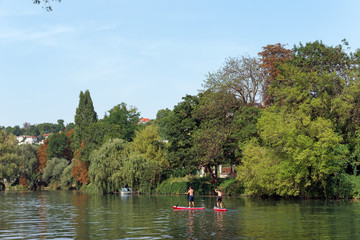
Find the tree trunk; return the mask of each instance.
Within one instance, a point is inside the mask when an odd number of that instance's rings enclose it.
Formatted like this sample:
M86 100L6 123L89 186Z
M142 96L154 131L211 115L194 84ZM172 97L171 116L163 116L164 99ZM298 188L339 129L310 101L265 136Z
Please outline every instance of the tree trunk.
M207 165L206 167L207 173L208 171L210 176L211 182L211 183L216 184L218 182L217 179L217 166L215 166L215 173L213 173L211 166L212 165Z

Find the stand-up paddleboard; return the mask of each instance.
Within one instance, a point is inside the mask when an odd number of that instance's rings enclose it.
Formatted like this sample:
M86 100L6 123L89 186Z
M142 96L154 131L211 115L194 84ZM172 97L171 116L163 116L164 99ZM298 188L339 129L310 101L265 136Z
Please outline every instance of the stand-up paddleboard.
M189 207L177 206L173 206L173 209L182 210L203 210L206 208L204 207Z
M227 211L227 209L226 208L222 208L214 207L214 210L217 211Z

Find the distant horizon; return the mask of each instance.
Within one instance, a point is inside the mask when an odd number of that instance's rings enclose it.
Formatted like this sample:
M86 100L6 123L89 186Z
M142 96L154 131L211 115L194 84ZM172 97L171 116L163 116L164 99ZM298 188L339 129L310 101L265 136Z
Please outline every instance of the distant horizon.
M247 55L257 57L265 45L280 43L291 49L295 45L318 40L329 46L340 45L343 38L348 40L352 52L360 46L360 32L355 23L360 21L360 16L357 12L360 7L360 2L354 0L341 2L330 0L291 2L280 0L274 2L260 1L255 2L227 1L185 1L170 3L163 1L150 2L143 0L133 2L110 0L106 2L80 0L72 1L51 2L53 11L49 12L28 0L12 1L6 0L0 2L0 50L2 54L0 61L0 81L1 85L0 104L0 126L21 126L25 121L31 124L54 123L61 118L66 124L73 123L80 92L89 89L94 104L94 108L100 119L109 110L122 102L137 108L141 116L155 120L157 111L167 108L171 110L187 95L197 95L208 73L217 71L224 63L226 58Z

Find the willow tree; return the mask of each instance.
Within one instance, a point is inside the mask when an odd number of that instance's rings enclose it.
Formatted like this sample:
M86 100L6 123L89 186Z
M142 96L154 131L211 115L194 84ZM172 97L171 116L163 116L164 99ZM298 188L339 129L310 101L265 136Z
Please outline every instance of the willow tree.
M17 141L15 136L11 134L7 134L4 130L0 130L0 150L1 148L0 155L0 184L3 186L5 178L8 182L11 182L15 180L19 177L19 164L21 160L21 156L18 152L18 146ZM0 188L1 190L1 185Z
M144 191L148 192L155 188L160 181L161 175L163 171L169 169L170 164L168 160L164 151L165 143L161 140L160 136L159 129L156 125L147 125L144 129L137 131L134 140L130 145L130 153L129 158L125 166L125 170L128 174L127 178L132 180L131 184L142 189Z
M125 149L127 144L124 140L120 139L109 139L98 149L93 151L90 157L89 175L91 182L94 186L96 191L102 193L110 193L115 192L120 190L127 184L126 173L124 170L124 161L126 161L127 157Z
M25 182L20 181L20 184L28 186L30 190L35 190L38 186L40 179L40 172L38 171L39 167L39 161L37 156L37 152L39 148L38 146L29 144L24 144L19 146L22 158L21 161L19 165L20 169L21 178Z

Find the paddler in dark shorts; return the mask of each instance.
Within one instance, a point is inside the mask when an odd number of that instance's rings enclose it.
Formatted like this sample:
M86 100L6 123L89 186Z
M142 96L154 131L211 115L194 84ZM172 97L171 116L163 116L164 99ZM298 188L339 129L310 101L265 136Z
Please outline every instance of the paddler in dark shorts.
M223 208L222 199L222 186L220 186L220 190L215 189L215 191L218 195L217 202L217 206L218 208L220 204L221 208Z
M189 194L189 209L191 206L191 202L193 207L194 207L194 191L191 187L190 185L189 188L188 192L184 193L187 194Z

